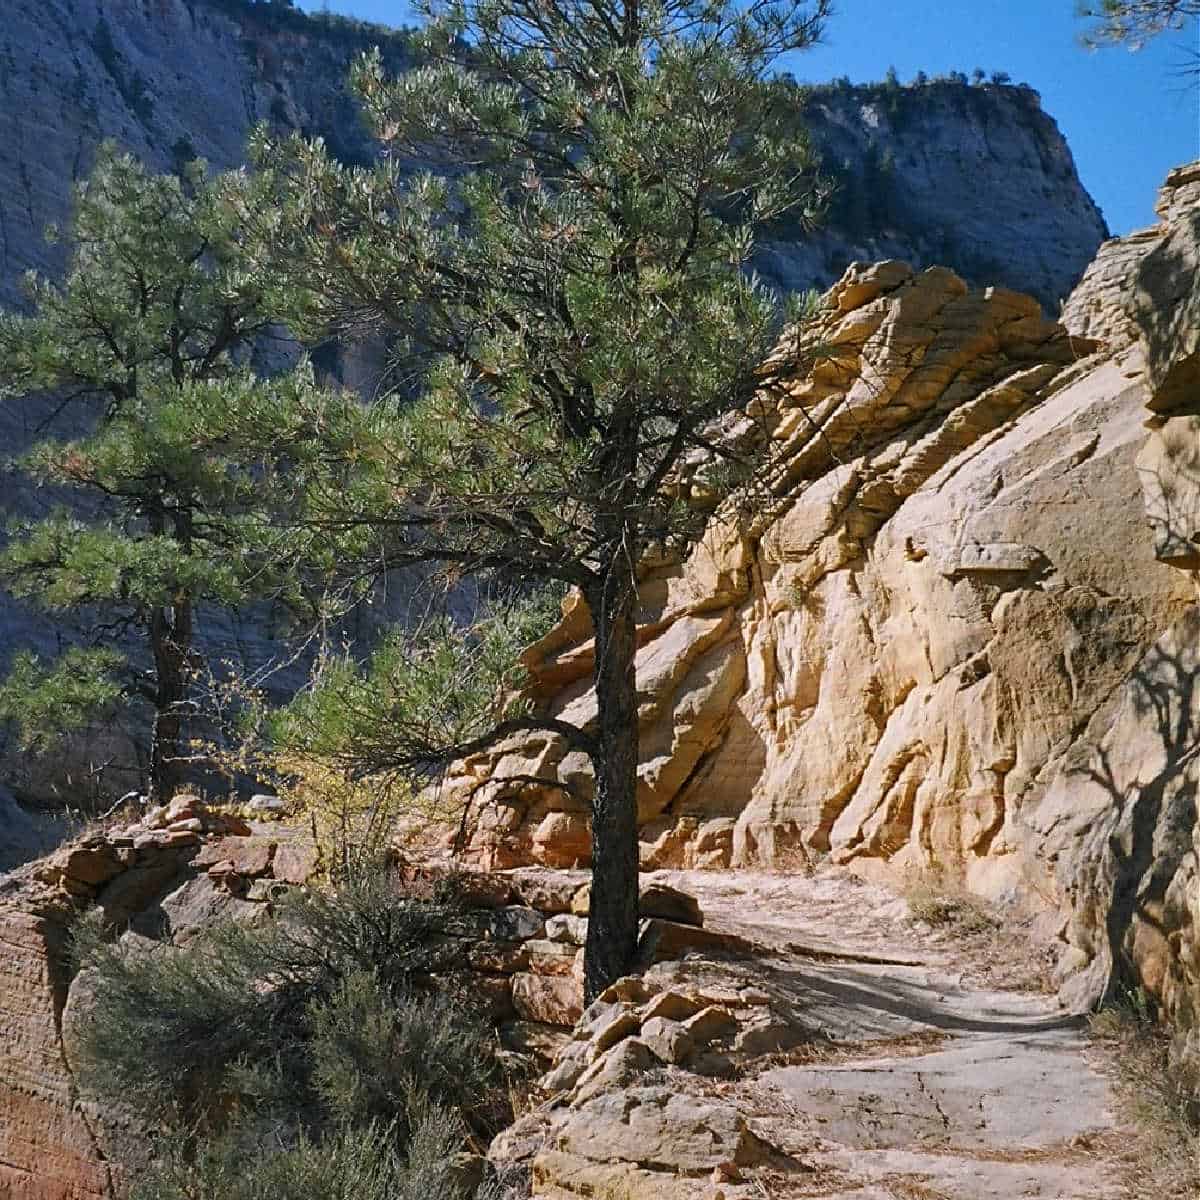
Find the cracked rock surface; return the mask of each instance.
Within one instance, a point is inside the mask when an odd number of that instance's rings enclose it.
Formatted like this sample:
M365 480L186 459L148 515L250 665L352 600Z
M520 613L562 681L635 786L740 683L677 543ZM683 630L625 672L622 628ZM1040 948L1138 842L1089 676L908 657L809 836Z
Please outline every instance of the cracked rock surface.
M754 943L756 952L722 960L697 954L617 984L588 1010L541 1084L546 1101L492 1143L492 1159L529 1168L536 1196L560 1200L603 1194L695 1200L820 1197L830 1200L893 1200L898 1196L999 1200L1020 1196L1056 1200L1105 1200L1118 1194L1114 1174L1121 1136L1109 1107L1109 1090L1080 1022L1046 995L976 983L977 950L908 919L906 905L892 893L827 867L811 875L677 872L670 879L698 897L712 926ZM696 1013L720 1007L725 1022L707 1021L707 1054L690 1044L681 1056L659 1036L665 1024L699 1022ZM769 1050L748 1046L738 1033L770 1021L788 1034Z

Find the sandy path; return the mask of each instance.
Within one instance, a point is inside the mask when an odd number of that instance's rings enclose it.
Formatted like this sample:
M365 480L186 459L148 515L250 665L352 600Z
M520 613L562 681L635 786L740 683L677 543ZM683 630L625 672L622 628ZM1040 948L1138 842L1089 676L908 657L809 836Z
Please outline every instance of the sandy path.
M763 971L794 998L798 1012L831 1039L830 1051L814 1061L769 1066L738 1083L732 1094L757 1131L810 1169L763 1195L828 1197L840 1200L971 1200L1103 1200L1117 1196L1112 1162L1119 1143L1106 1082L1097 1069L1082 1020L1060 1011L1053 997L1029 992L993 990L975 983L970 948L909 921L903 900L832 870L810 878L757 872L663 872L664 879L698 896L710 927L734 931L764 945Z

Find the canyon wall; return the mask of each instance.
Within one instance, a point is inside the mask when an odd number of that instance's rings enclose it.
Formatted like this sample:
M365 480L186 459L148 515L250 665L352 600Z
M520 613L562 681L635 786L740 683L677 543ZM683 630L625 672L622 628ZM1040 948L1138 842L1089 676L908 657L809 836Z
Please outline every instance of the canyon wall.
M1056 915L1063 944L1064 997L1081 1007L1130 979L1177 1011L1200 986L1194 938L1196 649L1200 434L1195 376L1199 167L1175 171L1161 197L1159 228L1106 246L1067 305L1063 325L1044 320L1032 298L1000 289L973 290L954 272L889 263L851 267L826 296L825 316L808 336L826 350L781 396L762 399L771 428L769 498L751 522L724 501L686 561L645 567L638 662L641 722L639 809L644 865L720 866L828 855L852 870L901 882L916 874ZM487 865L586 863L590 767L552 736L528 735L458 765L447 795L473 807L469 852ZM586 724L594 717L588 616L572 599L559 627L526 654L531 695L548 714Z
M403 35L346 21L305 17L297 11L277 17L234 0L7 0L0 52L0 303L19 302L19 275L31 267L53 276L62 266L62 248L45 244L42 230L68 215L71 182L86 175L99 140L112 137L158 170L173 170L193 154L222 169L241 163L248 131L258 121L323 137L334 153L348 161L367 161L375 152L344 82L349 63L361 49L381 40L389 68L400 71L407 61ZM827 85L797 95L814 142L839 188L827 227L811 233L787 222L773 230L757 263L764 275L784 287L827 286L850 261L900 257L917 265L945 262L974 282L1021 287L1052 307L1069 292L1107 232L1101 215L1079 180L1067 142L1030 87L936 81L920 87Z
M242 162L247 132L259 121L321 137L345 161L368 161L375 151L344 82L349 63L360 50L381 39L388 67L402 71L408 60L404 35L343 21L244 5L238 0L7 0L0 49L0 305L21 304L20 276L30 268L53 277L63 266L64 246L45 242L43 228L68 220L72 182L86 176L99 140L111 136L157 170L172 170L196 155L223 169ZM815 233L781 222L763 240L756 263L763 277L782 289L829 285L853 261L900 257L916 265L943 261L974 282L1023 287L1053 309L1078 278L1105 234L1103 219L1076 175L1069 148L1030 88L993 85L970 87L943 80L918 88L825 86L804 93L805 117L838 189L827 226ZM56 759L33 760L0 742L0 783L23 800L77 803L137 787L144 737L135 729L108 729L78 739ZM286 654L259 615L204 613L198 630L207 654L259 666ZM52 657L80 635L64 617L47 618L0 595L0 671L18 647ZM40 435L52 406L24 403L0 405L0 446L11 455ZM353 346L322 353L321 366L369 392L378 377L378 357ZM19 474L0 474L0 511L34 516L61 499L48 489L33 489ZM282 692L300 679L296 671L275 680Z

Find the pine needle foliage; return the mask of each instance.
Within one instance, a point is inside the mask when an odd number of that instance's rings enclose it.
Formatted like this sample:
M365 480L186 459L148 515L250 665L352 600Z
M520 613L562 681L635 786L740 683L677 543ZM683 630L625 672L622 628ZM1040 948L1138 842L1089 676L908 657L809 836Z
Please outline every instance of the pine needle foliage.
M392 79L376 54L360 59L351 80L385 154L370 168L339 165L320 142L259 132L252 147L258 170L240 206L255 230L263 285L294 326L312 338L383 331L396 349L395 375L411 403L378 405L330 428L343 447L336 480L316 472L297 484L296 520L338 542L346 566L440 562L454 578L491 572L520 587L566 585L582 592L595 629L598 718L586 729L536 713L508 713L485 688L462 693L463 711L433 723L425 719L419 676L398 685L391 646L374 670L394 696L391 744L375 747L384 763L427 767L524 729L546 731L591 758L596 784L592 806L594 890L585 976L590 996L628 969L635 948L637 704L634 666L640 558L650 545L678 546L695 533L695 516L669 482L686 455L738 456L717 432L717 423L795 369L787 355L770 357L785 322L800 313L766 289L749 268L756 228L770 220L815 220L823 202L794 87L773 72L776 59L818 37L829 2L800 0L566 0L429 0L412 43L418 66ZM334 695L348 683L335 672Z
M270 530L266 466L281 459L283 432L293 431L316 386L307 367L264 383L248 367L250 346L272 326L263 291L240 261L244 228L223 198L224 186L193 163L186 178L153 175L108 144L99 151L94 172L76 191L68 271L60 284L30 274L26 281L30 313L0 312L0 396L9 404L33 403L50 390L58 401L52 437L29 450L15 465L72 502L39 519L15 522L0 558L0 585L53 613L76 617L87 643L55 663L21 658L0 691L0 712L17 718L22 744L39 751L113 709L140 710L152 720L148 783L160 795L170 795L183 770L184 724L195 703L197 613L201 605L235 607L255 598L291 596L291 563L304 555L294 536L285 546ZM77 671L78 686L64 686ZM124 653L141 642L141 654Z
M1087 0L1077 5L1079 16L1090 21L1083 38L1086 46L1123 45L1136 50L1153 38L1170 31L1182 30L1200 14L1200 0Z

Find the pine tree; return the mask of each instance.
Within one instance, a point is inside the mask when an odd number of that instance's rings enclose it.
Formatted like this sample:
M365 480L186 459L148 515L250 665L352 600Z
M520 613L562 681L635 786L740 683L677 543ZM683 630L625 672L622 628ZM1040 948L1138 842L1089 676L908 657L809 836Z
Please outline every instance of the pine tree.
M27 280L30 313L0 313L0 392L8 403L24 403L52 389L70 435L36 445L18 464L38 481L84 502L62 505L45 518L17 523L0 557L0 579L12 593L52 611L74 614L89 636L51 663L20 653L0 690L0 717L16 721L24 745L42 751L109 711L149 710L148 784L157 797L170 797L184 775L185 723L195 706L197 608L203 604L233 606L281 591L287 579L262 510L264 451L277 448L314 386L306 369L260 385L246 364L250 346L271 324L260 287L239 265L240 224L222 198L224 185L193 164L186 177L149 175L135 160L104 145L90 178L77 189L73 221L67 235L70 263L61 285L31 275ZM145 653L129 655L127 634L142 639Z
M276 205L259 209L262 272L296 325L313 338L382 330L398 348L395 372L416 399L364 410L336 432L341 470L336 488L312 478L295 511L331 539L372 535L373 566L440 561L456 576L488 573L523 590L549 582L578 589L594 629L596 718L574 725L511 699L511 620L423 641L418 654L393 640L357 685L344 663L292 710L291 734L304 727L307 751L339 756L349 770L433 770L523 729L560 738L592 763L593 884L584 976L589 997L630 968L637 939L638 567L645 550L686 537L692 515L668 485L685 455L725 453L712 423L743 408L781 365L763 368L785 316L776 297L748 271L755 226L786 214L803 223L820 207L796 89L769 73L779 56L812 43L828 10L827 0L756 0L748 5L708 0L465 0L425 7L417 69L389 79L376 55L359 62L352 81L386 153L371 169L342 167L317 143L260 133L254 155Z
M1200 0L1085 0L1077 4L1078 14L1092 23L1084 35L1084 43L1091 46L1124 44L1136 49L1152 38L1169 31L1184 28L1189 21L1200 15Z

